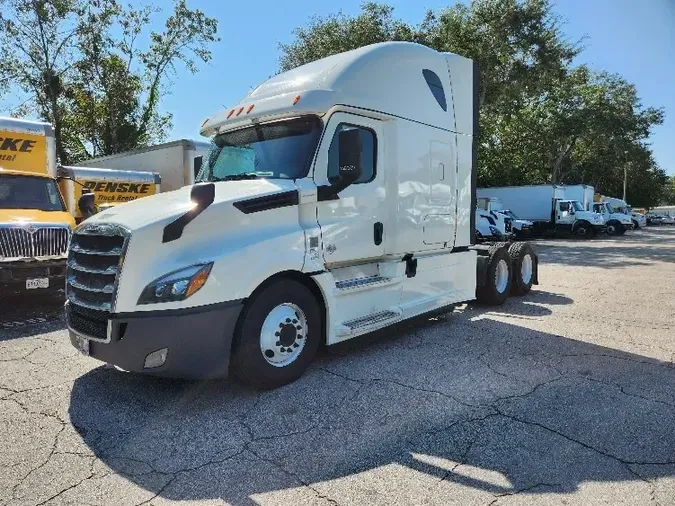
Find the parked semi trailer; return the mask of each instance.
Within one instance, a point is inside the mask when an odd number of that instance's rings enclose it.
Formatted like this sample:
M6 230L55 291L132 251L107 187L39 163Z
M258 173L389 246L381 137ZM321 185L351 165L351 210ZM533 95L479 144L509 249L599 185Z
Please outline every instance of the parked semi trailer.
M161 177L162 191L172 191L188 185L194 184L203 162L207 156L212 145L207 142L202 142L185 139L179 140L107 156L93 158L76 164L81 167L88 167L138 171L157 173Z
M201 132L212 139L213 149L196 185L134 201L87 219L74 232L69 255L66 313L72 344L86 354L126 370L177 377L221 377L230 374L260 387L275 387L297 379L309 365L322 342L331 345L421 315L474 299L500 305L510 293L525 294L537 280L538 258L528 243L475 245L475 195L478 112L478 72L472 60L411 43L389 41L324 58L273 77L248 93L239 104L205 120Z
M533 222L533 235L557 234L572 234L584 238L589 238L604 230L604 221L602 216L586 209L584 202L588 201L592 202L593 194L593 187L571 187L560 185L532 185L522 186L477 188L477 198L492 198L499 199L505 208L510 210L521 219Z

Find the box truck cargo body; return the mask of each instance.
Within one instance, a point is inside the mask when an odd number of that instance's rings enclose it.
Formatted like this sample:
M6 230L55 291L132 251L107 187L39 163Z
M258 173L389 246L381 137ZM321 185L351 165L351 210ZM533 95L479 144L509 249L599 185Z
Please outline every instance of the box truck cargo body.
M478 69L470 59L412 43L390 42L367 46L321 59L275 76L253 89L236 106L211 116L202 125L202 134L211 138L214 145L195 185L137 200L88 218L74 233L70 249L66 313L72 344L85 354L127 370L164 376L214 378L232 374L259 387L276 387L297 379L307 368L321 343L330 345L474 298L500 305L509 293L526 294L537 280L537 255L528 243L475 245L475 196L478 113Z
M77 166L128 170L158 173L161 179L162 191L172 191L194 183L204 160L208 155L211 145L207 142L182 139L180 140L112 155L90 159L76 164Z
M477 198L494 198L499 199L504 207L510 210L521 219L534 222L533 232L537 234L558 233L569 233L582 237L591 237L604 229L604 220L599 214L587 210L582 203L590 197L592 203L593 188L582 185L575 186L551 185L532 185L522 186L477 188Z

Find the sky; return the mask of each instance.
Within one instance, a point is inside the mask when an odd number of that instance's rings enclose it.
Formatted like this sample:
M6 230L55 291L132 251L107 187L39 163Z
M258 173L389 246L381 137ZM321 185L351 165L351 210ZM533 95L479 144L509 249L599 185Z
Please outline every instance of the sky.
M171 93L163 98L161 109L173 113L173 129L170 140L182 138L199 139L199 126L206 117L237 102L248 90L276 72L280 56L279 43L293 41L292 31L295 27L306 24L312 15L327 15L340 9L347 14L357 14L362 0L342 0L340 4L318 0L188 0L189 8L198 8L219 21L220 42L212 47L213 60L194 75L182 69L175 75ZM666 123L654 129L651 141L656 160L670 175L675 173L675 0L557 0L554 10L566 20L563 30L570 41L577 41L584 37L585 50L578 58L576 63L587 63L594 69L618 73L636 85L644 106L665 107ZM428 9L437 10L452 4L455 0L388 0L388 4L395 8L394 15L413 25L419 23ZM155 29L161 29L162 20L157 17ZM156 0L156 4L163 4L169 0Z

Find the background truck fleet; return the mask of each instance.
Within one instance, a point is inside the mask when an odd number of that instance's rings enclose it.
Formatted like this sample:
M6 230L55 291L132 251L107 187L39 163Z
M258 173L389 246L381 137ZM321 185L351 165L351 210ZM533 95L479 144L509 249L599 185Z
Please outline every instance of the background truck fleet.
M160 192L159 175L146 172L141 172L57 166L53 128L47 123L0 117L0 296L12 292L40 289L64 289L65 283L67 248L73 228L83 218L77 203L85 188L96 196L98 205L105 207Z

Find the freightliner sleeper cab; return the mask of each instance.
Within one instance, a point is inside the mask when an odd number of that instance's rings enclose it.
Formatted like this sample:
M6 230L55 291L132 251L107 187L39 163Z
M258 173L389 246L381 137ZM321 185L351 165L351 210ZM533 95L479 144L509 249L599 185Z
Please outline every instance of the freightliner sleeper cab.
M538 259L529 244L474 246L478 72L472 60L411 43L393 42L377 44L325 58L270 78L247 94L239 104L205 120L201 132L212 139L212 147L199 172L196 184L129 203L94 215L75 230L69 251L66 313L72 344L86 354L124 370L173 377L198 378L234 376L260 387L276 387L297 379L308 366L321 343L331 345L421 315L477 298L500 305L510 293L525 294L537 280Z

